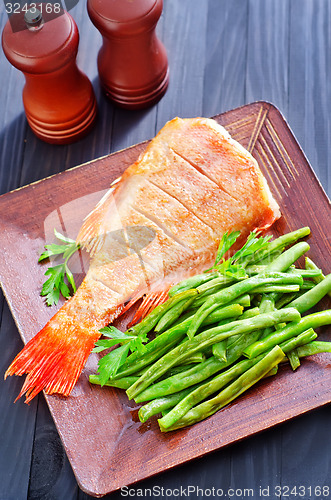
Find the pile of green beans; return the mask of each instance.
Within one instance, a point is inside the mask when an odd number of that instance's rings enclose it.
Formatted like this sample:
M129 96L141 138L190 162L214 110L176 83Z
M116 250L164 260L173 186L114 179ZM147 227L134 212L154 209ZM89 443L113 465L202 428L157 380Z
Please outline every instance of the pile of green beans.
M168 301L156 308L141 322L128 330L129 335L149 334L150 338L143 350L131 353L112 378L104 384L124 390L129 398L142 405L138 412L141 423L156 415L161 431L166 432L194 424L210 416L239 396L264 377L275 376L279 363L288 362L293 370L299 367L303 357L325 352L331 352L331 342L317 340L316 328L331 324L331 309L309 312L327 295L331 296L331 274L325 276L322 271L309 257L305 256L305 269L299 268L296 262L309 251L308 242L297 242L311 233L308 227L284 235L269 242L268 251L263 249L248 257L245 266L246 277L235 278L231 275L222 275L216 270L191 277L170 288ZM100 384L99 374L89 376L92 384Z

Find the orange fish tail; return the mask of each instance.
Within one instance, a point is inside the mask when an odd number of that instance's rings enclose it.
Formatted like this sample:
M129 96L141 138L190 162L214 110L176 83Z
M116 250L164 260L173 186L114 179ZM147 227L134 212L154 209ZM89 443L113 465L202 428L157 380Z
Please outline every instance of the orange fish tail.
M48 394L59 393L65 396L69 395L86 363L88 357L100 335L98 330L86 328L68 321L62 324L52 318L39 333L32 338L15 358L5 373L5 378L9 375L22 375L26 372L27 376L20 393L15 401L25 394L26 396L25 402L29 403L42 389Z

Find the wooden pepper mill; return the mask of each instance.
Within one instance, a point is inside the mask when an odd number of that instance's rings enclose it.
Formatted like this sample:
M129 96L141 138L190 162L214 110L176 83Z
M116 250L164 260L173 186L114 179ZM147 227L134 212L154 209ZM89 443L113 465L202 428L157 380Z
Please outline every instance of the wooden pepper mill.
M103 44L98 55L98 71L101 84L107 96L120 106L129 109L140 109L151 105L158 101L165 93L168 85L169 75L168 61L166 51L163 45L156 35L155 29L162 12L163 0L87 0L87 6L90 19L103 36Z
M55 16L53 12L41 12L35 8L22 13L12 14L18 17L7 21L3 31L2 42L4 53L11 64L24 73L26 83L23 90L23 102L28 123L35 134L41 139L47 142L57 144L67 144L79 139L85 135L93 126L96 116L96 101L91 83L85 74L78 69L76 61L79 39L78 29L74 19L63 9L60 14Z

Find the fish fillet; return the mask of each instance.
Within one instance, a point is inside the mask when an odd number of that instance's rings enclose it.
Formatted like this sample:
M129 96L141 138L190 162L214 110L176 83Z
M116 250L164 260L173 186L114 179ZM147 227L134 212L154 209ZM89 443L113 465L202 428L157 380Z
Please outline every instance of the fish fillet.
M135 163L130 166L112 186L83 223L76 240L91 253L90 266L85 278L74 296L68 300L45 326L23 349L12 362L5 375L28 373L18 398L25 393L27 403L40 391L69 395L79 376L96 341L100 337L99 329L110 323L121 314L125 304L144 295L162 292L172 283L209 267L214 260L220 239L225 231L240 231L242 240L254 229L267 229L280 215L280 211L254 158L238 143L231 138L227 131L213 120L203 118L185 119L175 118L166 124Z

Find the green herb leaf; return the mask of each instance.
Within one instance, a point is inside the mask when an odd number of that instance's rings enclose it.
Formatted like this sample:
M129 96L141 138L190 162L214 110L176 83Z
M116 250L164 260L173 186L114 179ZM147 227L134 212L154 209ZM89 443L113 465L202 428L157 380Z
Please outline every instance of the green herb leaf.
M119 368L125 361L128 354L130 348L129 344L124 344L107 354L99 360L98 366L98 370L100 377L100 382L102 387L106 383L108 379L115 376Z
M57 239L63 243L61 244L45 244L45 250L39 257L38 262L41 262L46 259L53 257L56 259L62 255L64 262L54 266L50 266L45 272L45 276L49 276L43 285L41 295L46 297L46 305L51 306L57 304L61 293L64 298L69 298L72 294L76 292L76 286L73 275L68 266L68 261L70 258L79 248L75 241L63 235L54 228L54 233Z
M233 232L228 236L228 232L224 233L219 246L214 265L212 268L208 269L208 271L212 269L216 270L220 273L230 275L238 279L246 278L245 268L250 260L251 261L255 253L268 247L271 236L258 237L259 233L255 231L251 232L243 246L231 257L226 260L223 259L223 257L236 241L240 233L238 232Z
M218 250L215 261L215 265L219 264L218 263L225 254L233 245L239 236L240 235L240 231L235 231L237 232L233 232L228 235L228 232L224 233L224 234L220 242Z
M242 265L246 264L248 260L247 257L251 258L256 252L267 247L272 236L259 237L255 237L260 233L254 232L251 232L242 248L235 253L231 260L233 264L241 261Z
M54 228L54 233L56 237L58 240L64 242L62 243L67 243L71 245L76 245L76 244L75 240L72 239L65 236L59 232Z
M124 363L129 352L129 351L133 352L137 349L140 354L145 350L145 346L143 344L147 342L148 338L146 334L136 336L130 335L117 329L115 326L109 326L99 330L106 338L102 338L97 341L93 350L93 352L101 352L118 344L123 344L120 346L113 350L100 359L98 363L98 372L100 375L101 385L105 384L109 378L115 376L119 367Z
M113 326L108 326L101 329L100 328L100 333L104 334L103 335L112 339L116 339L119 341L126 341L131 340L136 338L135 336L126 334L126 333L121 331L115 327Z
M219 245L214 264L211 268L208 269L204 272L207 272L213 269L221 270L223 267L225 260L221 261L223 257L233 245L239 236L241 232L237 231L233 232L228 235L228 232L225 232L222 237L220 241Z
M73 275L68 266L66 262L65 265L65 274L69 284L71 286L73 293L75 293L77 289L76 286Z
M130 348L131 352L133 352L137 350L140 353L138 354L143 354L143 353L146 349L144 345L148 340L147 335L142 336L140 335L130 342Z
M50 244L46 244L45 247L46 251L41 254L38 260L38 262L42 262L41 261L54 255L59 255L64 253L63 245Z
M99 339L95 344L95 346L92 351L93 352L97 352L95 353L101 352L119 343L115 340L112 342L107 339Z
M96 347L94 347L93 352L100 352L113 346L119 344L127 344L127 343L135 340L137 338L134 336L128 335L122 332L113 326L109 326L99 330L102 334L108 338L104 339L104 338L98 340L95 344Z

